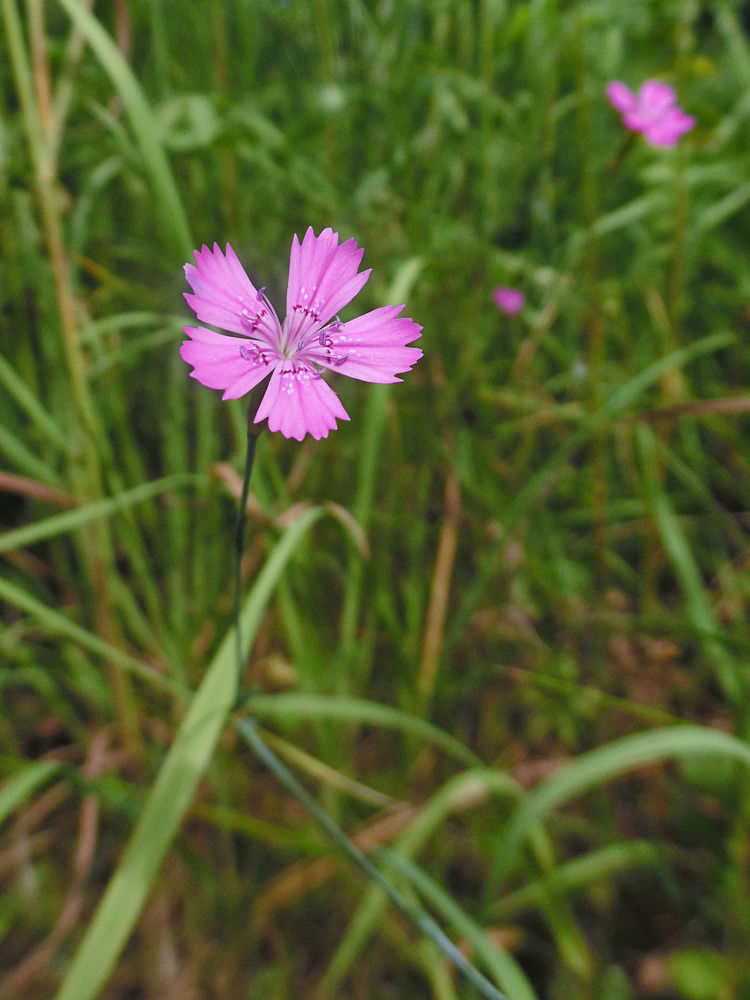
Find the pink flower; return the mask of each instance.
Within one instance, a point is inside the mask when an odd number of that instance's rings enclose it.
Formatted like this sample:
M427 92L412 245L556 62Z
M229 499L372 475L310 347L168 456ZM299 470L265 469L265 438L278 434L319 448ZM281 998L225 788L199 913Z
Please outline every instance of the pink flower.
M185 264L185 275L194 293L184 296L201 322L210 323L235 336L227 336L202 327L184 327L188 339L180 347L181 358L194 367L190 375L207 387L224 390L223 399L241 398L270 375L270 380L254 418L255 424L267 420L269 429L300 441L308 433L318 440L337 427L337 419L350 419L336 394L321 377L324 368L368 382L385 383L400 381L396 376L409 370L422 356L421 349L405 346L420 337L421 327L409 318L398 316L404 306L383 306L343 323L336 314L356 296L369 278L370 270L357 273L363 254L353 238L339 245L339 236L328 227L318 237L309 227L301 244L295 234L291 248L285 321L282 325L263 288L256 290L229 244L224 255L217 244L194 252L196 265Z
M525 295L519 290L499 286L493 292L493 300L500 311L507 315L516 315L523 309L525 302Z
M636 132L642 132L647 142L653 146L662 147L673 147L681 136L695 126L695 118L686 114L676 103L676 92L668 85L655 81L648 81L643 84L638 94L633 94L623 82L613 81L608 84L606 90L609 101L621 113L624 125L629 129Z

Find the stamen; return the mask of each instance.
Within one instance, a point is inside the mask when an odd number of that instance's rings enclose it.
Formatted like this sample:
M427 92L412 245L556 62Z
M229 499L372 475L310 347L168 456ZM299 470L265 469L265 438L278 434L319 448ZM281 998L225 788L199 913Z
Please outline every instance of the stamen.
M268 354L258 346L253 344L249 348L244 345L240 345L239 352L242 358L246 361L256 366L262 365L267 366L269 362Z
M320 331L319 340L320 346L332 346L326 344L326 338L329 331L339 330L339 329L343 328L343 324L337 314L336 318L332 321Z

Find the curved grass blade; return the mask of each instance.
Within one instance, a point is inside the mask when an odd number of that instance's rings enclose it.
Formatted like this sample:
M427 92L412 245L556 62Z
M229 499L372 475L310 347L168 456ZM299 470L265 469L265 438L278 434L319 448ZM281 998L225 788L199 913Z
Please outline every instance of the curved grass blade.
M666 850L651 842L642 840L611 844L572 860L558 865L553 871L513 892L504 896L488 908L489 919L503 920L527 910L542 909L549 893L570 893L588 888L592 883L610 883L617 874L635 868L657 867L665 863Z
M586 753L544 781L528 794L512 818L502 841L502 852L496 856L488 881L488 894L495 894L503 878L510 871L526 836L537 823L566 801L636 768L674 758L689 757L699 754L718 754L750 766L750 746L728 733L694 725L682 725L628 736Z
M65 766L62 762L51 760L42 760L27 765L19 772L9 779L0 789L0 826L4 823L23 802L28 798L52 775Z
M344 855L350 863L368 879L373 887L393 904L401 914L439 948L479 991L486 1000L507 1000L463 954L430 916L420 909L415 908L407 898L383 876L379 869L362 849L350 840L329 812L321 807L314 798L259 735L256 720L236 719L236 725L243 738L275 777L311 815L330 840Z
M513 957L493 942L488 936L485 930L470 917L437 882L412 861L396 851L384 848L379 850L377 856L398 873L405 876L434 909L470 944L476 957L485 967L508 996L508 1000L537 1000L537 996L525 975Z
M719 682L729 702L740 712L743 696L743 685L740 679L738 668L721 640L721 632L688 539L683 532L667 492L660 487L660 478L657 471L657 444L655 435L647 426L636 427L636 438L644 470L642 479L645 495L653 513L656 526L664 548L672 563L684 596L686 614L701 639L708 658L713 664Z
M48 606L12 583L0 577L0 598L30 615L36 620L51 634L69 638L82 647L103 657L108 662L120 669L125 670L154 686L178 696L188 694L180 683L162 674L89 631L73 622L64 614Z
M254 695L243 704L251 714L259 718L277 718L300 717L308 720L312 718L326 718L361 724L366 723L400 730L430 740L458 760L471 767L482 767L482 761L456 738L426 721L399 710L363 699L345 696L334 696L292 693L283 693L274 695Z
M463 772L445 783L426 804L409 828L398 838L394 848L403 856L412 859L451 813L472 804L488 794L517 799L522 795L522 788L508 774L484 768ZM339 984L364 946L368 938L382 922L386 904L385 896L377 887L371 886L364 895L331 961L321 984L321 989L327 995L334 995Z
M165 856L191 803L195 788L208 766L228 715L236 701L237 672L234 628L223 641L190 705L116 871L108 886L57 996L57 1000L93 1000L111 972L135 924ZM286 565L306 531L324 514L324 508L312 508L302 513L288 528L269 557L244 604L241 617L241 631L245 653L249 650L268 600Z
M92 49L117 90L130 121L146 168L152 181L155 206L168 240L176 252L187 258L194 248L186 214L162 143L162 136L150 107L137 78L112 39L93 14L78 0L58 0Z
M161 478L138 486L112 497L91 503L4 533L0 538L0 554L27 546L81 527L94 521L108 516L122 509L149 499L159 494L188 485L201 482L201 478L193 474L183 473Z
M14 468L20 472L50 485L61 486L63 481L58 473L39 459L37 455L21 441L17 435L4 426L0 425L0 454L6 455L13 464Z
M8 393L23 410L39 430L45 439L51 442L66 455L70 455L72 451L71 443L69 439L60 428L59 424L43 406L37 397L8 361L0 354L0 382Z

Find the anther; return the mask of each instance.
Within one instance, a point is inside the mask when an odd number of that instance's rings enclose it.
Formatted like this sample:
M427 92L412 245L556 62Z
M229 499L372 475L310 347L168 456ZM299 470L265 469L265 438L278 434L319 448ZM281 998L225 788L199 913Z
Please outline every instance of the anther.
M322 346L327 346L326 339L328 332L343 329L343 324L337 315L335 320L330 323L320 332L319 343Z

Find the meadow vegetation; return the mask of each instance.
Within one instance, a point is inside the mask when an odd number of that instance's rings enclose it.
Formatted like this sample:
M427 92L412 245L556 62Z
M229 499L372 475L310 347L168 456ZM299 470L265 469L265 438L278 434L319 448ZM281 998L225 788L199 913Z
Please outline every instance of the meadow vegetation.
M508 1000L728 1000L750 996L750 547L750 268L750 12L731 0L206 0L0 0L0 614L0 997L12 1000L111 998L470 1000L481 993L355 870L252 750L256 732L409 901L424 908ZM234 691L233 535L245 450L245 401L225 401L190 378L178 351L188 312L183 266L201 244L231 243L252 279L283 303L291 238L312 226L357 239L373 276L343 318L392 302L423 326L423 360L395 387L331 379L352 419L322 441L259 437L242 567L245 674ZM604 93L613 79L635 88L648 78L669 82L697 124L673 149L657 149L625 129ZM507 317L492 302L497 285L524 291L524 309Z

